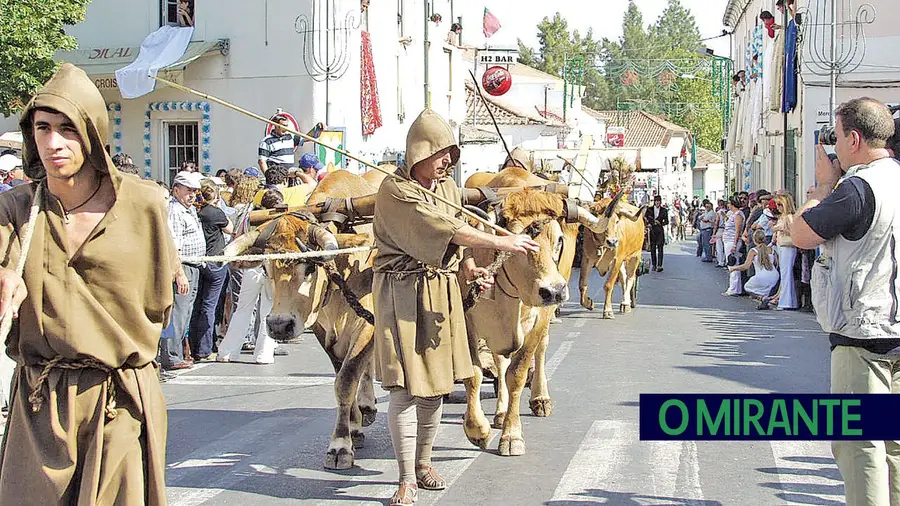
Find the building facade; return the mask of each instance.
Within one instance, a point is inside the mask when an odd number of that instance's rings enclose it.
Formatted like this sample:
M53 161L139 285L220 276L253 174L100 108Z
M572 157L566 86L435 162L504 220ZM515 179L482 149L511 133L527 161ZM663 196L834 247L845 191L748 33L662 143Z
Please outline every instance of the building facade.
M460 50L448 42L452 0L404 0L370 3L365 0L260 0L252 3L233 0L190 0L189 21L180 16L177 0L93 0L89 5L85 21L67 30L78 39L79 50L57 54L57 59L79 65L90 75L106 100L110 114L110 151L129 153L148 178L168 181L183 161L195 161L205 171L257 165L257 146L266 133L267 124L196 96L158 84L152 93L133 100L122 99L113 73L136 59L144 37L166 24L193 24L193 38L183 58L159 76L221 99L268 118L280 109L292 115L303 133L318 123L326 124L325 138L333 145L373 162L396 160L405 149L405 137L410 124L427 104L445 117L457 133L465 114L466 91ZM297 152L314 151L337 168L360 169L331 150L306 143ZM7 130L15 123L15 118L6 118Z
M777 9L774 0L728 0L723 23L732 29L731 42L735 73L744 72L735 88L734 110L726 144L726 157L734 190L786 189L802 202L806 189L815 183L814 170L816 141L819 130L832 121L831 89L829 72L831 39L830 20L832 0L812 0L798 3L799 12L784 14ZM892 104L900 102L900 54L895 49L900 39L895 29L900 23L900 13L892 0L838 2L837 74L834 106L853 98L867 96ZM771 36L759 15L768 10L781 27ZM787 92L789 104L785 104L785 91L792 88L791 83L796 83L795 93ZM794 29L797 36L796 43L791 35ZM791 74L793 78L785 81L783 76Z

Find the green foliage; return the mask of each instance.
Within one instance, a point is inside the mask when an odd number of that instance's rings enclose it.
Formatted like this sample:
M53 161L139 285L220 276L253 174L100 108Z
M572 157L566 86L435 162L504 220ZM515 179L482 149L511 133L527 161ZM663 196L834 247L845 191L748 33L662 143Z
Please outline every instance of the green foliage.
M83 21L88 0L0 0L0 115L8 116L17 113L34 93L51 77L58 67L52 56L58 50L71 50L77 47L75 38L65 34L64 27Z
M648 60L659 60L649 65L659 65L664 60L680 60L682 66L691 67L693 62L699 65L703 56L697 55L701 37L693 15L677 0L669 0L666 8L653 25L645 25L643 16L635 1L631 0L623 17L623 34L618 40L594 40L591 30L583 37L576 31L570 33L566 20L558 13L551 19L546 17L537 25L539 46L535 51L519 41L521 63L537 68L548 73L562 77L565 58L577 55L584 57L586 64L584 77L585 95L582 99L584 106L599 110L614 110L624 105L662 116L675 123L688 128L697 140L699 146L714 151L719 151L722 135L721 112L714 108L719 102L714 96L710 75L697 74L696 79L685 79L673 71L674 87L660 86L659 76L639 75L640 79L628 85L623 85L623 68L648 66ZM671 104L695 104L695 107L676 106Z

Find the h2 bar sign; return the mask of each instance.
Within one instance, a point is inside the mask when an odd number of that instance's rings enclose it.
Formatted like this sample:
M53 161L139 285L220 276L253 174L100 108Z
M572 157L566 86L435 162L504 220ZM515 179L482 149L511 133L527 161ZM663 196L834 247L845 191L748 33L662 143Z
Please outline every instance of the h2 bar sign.
M518 55L518 51L485 51L483 52L478 52L477 59L477 63L480 65L494 66L495 65L515 65L517 61Z

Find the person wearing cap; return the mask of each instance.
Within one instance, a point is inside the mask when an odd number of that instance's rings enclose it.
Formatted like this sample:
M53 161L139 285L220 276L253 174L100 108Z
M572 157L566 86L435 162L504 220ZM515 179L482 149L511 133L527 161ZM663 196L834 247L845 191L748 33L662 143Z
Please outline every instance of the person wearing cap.
M84 71L66 62L27 105L20 119L27 176L34 181L8 190L0 201L0 313L16 322L7 338L5 352L18 363L12 386L6 436L0 449L0 504L165 505L166 406L156 365L159 337L171 313L173 302L172 284L179 264L156 183L121 176L104 148L109 122L105 100ZM30 248L24 253L21 242L33 200L38 206ZM21 277L14 269L21 255L28 254Z
M305 153L300 160L300 166L301 170L300 177L305 183L310 183L314 185L320 180L319 175L320 174L325 172L326 168L325 166L314 153Z
M0 182L6 183L13 178L9 176L17 169L21 170L22 162L20 158L12 154L5 154L0 157Z
M197 191L201 189L202 176L195 172L180 171L175 176L172 189L172 196L168 204L168 225L177 250L180 257L196 257L206 255L207 246L195 205ZM175 280L175 288L176 292L171 324L174 331L174 339L160 339L160 364L165 370L189 369L193 364L189 353L185 354L185 337L192 315L194 305L198 291L201 264L181 261L182 270Z

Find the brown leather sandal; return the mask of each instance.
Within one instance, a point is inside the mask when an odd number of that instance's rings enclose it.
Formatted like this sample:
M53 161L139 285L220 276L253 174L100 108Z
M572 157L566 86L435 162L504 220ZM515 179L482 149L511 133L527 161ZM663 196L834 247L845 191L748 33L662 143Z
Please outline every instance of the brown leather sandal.
M390 501L390 506L402 506L414 504L417 500L417 485L409 482L401 482L398 491L393 495Z
M423 489L428 490L445 490L447 485L445 481L432 466L417 466L416 469L417 481L417 485Z

